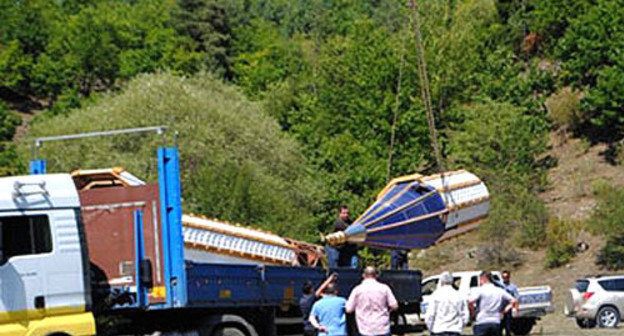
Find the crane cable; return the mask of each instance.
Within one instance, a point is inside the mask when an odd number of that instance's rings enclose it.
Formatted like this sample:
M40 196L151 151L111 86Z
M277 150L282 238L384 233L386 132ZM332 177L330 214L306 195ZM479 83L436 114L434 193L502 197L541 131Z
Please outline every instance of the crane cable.
M434 152L439 173L446 170L445 165L437 140L437 132L435 124L435 120L432 108L427 70L421 31L419 19L419 11L417 1L413 0L409 0L409 4L411 9L412 15L413 28L415 37L415 46L418 56L418 68L420 83L421 94L425 106L427 117L430 141Z
M391 135L388 153L387 168L387 174L386 178L387 182L390 181L392 170L392 163L395 140L396 128L398 113L400 102L401 85L402 79L403 69L405 61L405 54L406 50L404 41L402 41L401 46L400 64L396 87L395 104L393 114L393 118L391 128ZM408 27L406 24L406 31Z

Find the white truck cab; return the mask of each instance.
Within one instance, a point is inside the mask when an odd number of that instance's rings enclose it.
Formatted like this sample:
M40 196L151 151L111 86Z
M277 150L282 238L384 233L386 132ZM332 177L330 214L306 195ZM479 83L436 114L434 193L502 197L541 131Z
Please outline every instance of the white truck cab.
M95 334L95 320L89 311L90 301L87 252L80 223L80 202L71 176L67 174L50 174L0 178L0 336L34 336L63 335L78 336Z

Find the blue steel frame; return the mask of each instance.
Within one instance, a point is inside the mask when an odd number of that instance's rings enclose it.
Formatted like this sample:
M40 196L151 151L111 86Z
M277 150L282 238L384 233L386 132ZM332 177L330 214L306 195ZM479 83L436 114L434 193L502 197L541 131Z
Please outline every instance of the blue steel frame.
M41 175L46 173L46 160L39 159L37 160L31 160L29 166L31 175Z
M166 307L182 307L186 306L188 301L187 294L187 284L186 273L184 267L184 246L182 232L182 208L181 201L180 168L178 149L174 147L165 148L165 147L158 148L158 172L161 212L161 222L163 242L164 265L166 294Z
M143 224L143 210L135 210L134 215L135 253L135 278L137 301L136 303L138 307L143 308L148 306L148 293L147 288L144 287L141 281L141 263L145 258Z

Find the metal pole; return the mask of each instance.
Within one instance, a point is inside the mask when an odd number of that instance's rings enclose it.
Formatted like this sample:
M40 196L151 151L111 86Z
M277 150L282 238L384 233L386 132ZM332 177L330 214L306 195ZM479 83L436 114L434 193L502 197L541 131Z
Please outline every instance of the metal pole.
M163 134L167 130L167 126L153 126L149 127L133 128L107 131L103 131L84 133L54 136L44 137L37 138L34 143L35 153L37 159L39 155L39 149L43 144L45 142L71 140L94 137L107 136L122 134L136 133L153 132L157 133L159 135Z

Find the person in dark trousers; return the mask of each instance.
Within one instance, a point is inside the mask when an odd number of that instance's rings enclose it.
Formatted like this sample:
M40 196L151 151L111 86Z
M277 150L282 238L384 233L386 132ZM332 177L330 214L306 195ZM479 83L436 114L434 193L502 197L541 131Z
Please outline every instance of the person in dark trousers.
M358 263L357 252L357 246L349 243L345 243L337 247L326 245L325 250L328 261L328 265L330 268L341 267L349 267L356 268ZM350 218L350 211L348 206L344 205L340 207L339 215L334 224L334 228L333 232L344 231L353 222Z
M395 270L407 270L408 268L408 251L406 250L391 250L391 268Z
M517 307L517 300L503 289L496 286L492 283L491 272L484 271L480 275L479 279L480 287L474 288L470 293L468 302L471 315L477 310L474 328L473 326L474 336L501 336L501 315L508 312ZM503 307L503 302L509 303Z
M511 275L508 270L504 270L502 273L503 284L505 291L515 298L517 301L519 298L519 293L518 288L515 284L511 283ZM507 312L504 316L502 325L504 332L506 336L512 336L511 325L513 318L511 312Z
M300 298L299 303L300 309L303 317L304 329L304 336L317 336L317 331L312 325L309 320L311 310L314 304L321 296L326 287L333 283L337 280L337 274L333 273L323 282L319 288L315 291L312 283L308 281L304 284L302 288L303 296Z

